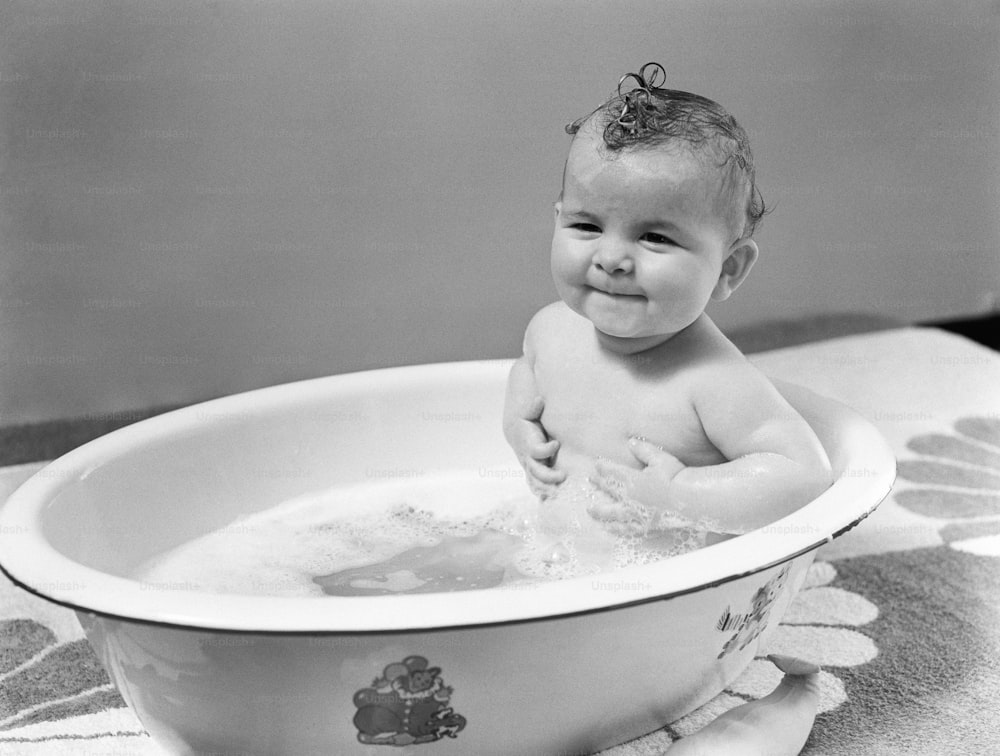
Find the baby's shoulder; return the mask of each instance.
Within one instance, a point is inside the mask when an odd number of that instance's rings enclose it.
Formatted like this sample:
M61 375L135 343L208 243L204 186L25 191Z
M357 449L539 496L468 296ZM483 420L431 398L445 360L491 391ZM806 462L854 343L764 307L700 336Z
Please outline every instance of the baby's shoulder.
M697 383L709 391L713 391L722 386L742 385L748 383L752 385L766 379L757 367L738 351L718 350L706 355L692 366L691 373L697 377Z
M773 410L781 403L780 396L766 375L734 346L730 349L713 350L707 358L699 361L688 377L692 392L692 401L699 412L726 413L749 406L765 411Z
M529 329L534 328L541 328L564 327L568 324L582 320L581 316L573 312L562 300L550 303L538 310L532 318L529 324Z
M534 345L542 344L551 339L561 339L581 327L586 321L573 311L563 301L557 301L545 306L533 316L526 329L525 340Z
M720 388L747 385L751 387L766 383L767 379L759 370L714 324L708 323L688 345L689 351L688 359L689 375L705 392L716 393Z
M537 366L540 360L549 365L552 361L561 364L572 361L588 349L592 339L586 338L587 332L593 329L591 323L567 307L562 301L545 306L534 315L527 327L524 339L524 354L532 364Z

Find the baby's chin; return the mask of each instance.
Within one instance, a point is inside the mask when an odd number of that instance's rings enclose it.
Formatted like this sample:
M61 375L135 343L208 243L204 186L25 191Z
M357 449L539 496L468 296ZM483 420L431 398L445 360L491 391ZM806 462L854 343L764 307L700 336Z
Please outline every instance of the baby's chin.
M605 336L623 339L635 339L648 337L656 334L649 329L633 326L626 324L611 324L595 322L594 327L599 333Z
M598 332L607 336L624 339L639 339L657 335L670 330L657 320L651 318L645 313L614 311L609 312L606 308L591 305L587 305L579 308L574 308L578 314L589 320Z
M628 339L643 338L652 334L655 329L651 329L647 323L633 319L609 317L603 313L589 312L584 308L577 312L590 321L599 335L619 339Z
M601 343L606 347L614 351L628 354L648 350L667 341L676 334L676 331L663 331L647 329L611 328L601 327L595 323L595 330Z
M634 313L610 313L584 300L563 299L570 309L591 323L603 343L620 342L621 346L637 347L647 342L651 345L662 342L690 324L686 323L675 326L673 322L676 318L650 318L648 312L641 315Z
M662 343L693 324L699 318L689 319L685 317L653 318L622 318L604 317L597 313L581 313L592 323L598 334L613 339L625 341L644 342L651 344Z

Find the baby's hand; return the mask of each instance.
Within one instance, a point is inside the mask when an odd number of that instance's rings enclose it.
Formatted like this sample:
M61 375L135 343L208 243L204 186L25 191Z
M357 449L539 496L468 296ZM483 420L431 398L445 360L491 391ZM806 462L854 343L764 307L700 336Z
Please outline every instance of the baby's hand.
M566 479L566 473L552 468L552 461L559 448L559 442L553 439L549 439L540 421L544 405L543 400L539 397L534 400L527 416L518 420L509 431L508 438L526 474L528 486L533 493L544 499L550 497L554 492L556 487Z
M624 495L625 486L622 481L603 478L592 478L591 482L607 496L600 500L593 500L587 508L588 515L610 533L617 536L644 536L651 530L655 517L655 512L648 507Z
M608 499L593 503L587 512L595 519L601 521L608 530L618 533L629 534L648 531L663 510L674 509L668 499L667 490L674 476L685 468L684 464L667 451L643 439L633 438L629 443L630 450L635 458L645 466L639 470L603 458L596 461L597 474L592 480L593 484L608 495Z

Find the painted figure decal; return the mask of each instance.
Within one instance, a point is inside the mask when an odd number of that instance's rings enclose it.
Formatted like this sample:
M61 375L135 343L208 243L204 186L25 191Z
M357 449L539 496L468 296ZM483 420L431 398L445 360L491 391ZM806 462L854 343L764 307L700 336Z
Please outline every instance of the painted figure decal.
M735 631L723 647L717 658L721 659L732 651L744 649L761 634L766 625L772 607L783 588L790 568L786 564L782 569L758 590L752 599L749 611L737 614L733 614L731 606L727 608L720 617L716 627L721 632Z
M381 677L376 678L371 686L357 691L353 700L358 709L353 720L358 730L358 741L364 744L401 746L436 741L444 737L454 738L466 726L466 719L453 711L449 704L453 689L443 683L439 667L428 667L428 660L420 656L410 656L401 661L386 666Z

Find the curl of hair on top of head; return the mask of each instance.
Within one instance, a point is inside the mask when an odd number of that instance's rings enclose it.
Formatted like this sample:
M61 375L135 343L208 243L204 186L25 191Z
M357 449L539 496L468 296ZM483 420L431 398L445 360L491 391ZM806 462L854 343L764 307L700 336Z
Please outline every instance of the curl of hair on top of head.
M711 156L726 173L725 184L728 191L734 195L742 189L747 190L746 214L741 236L751 237L768 211L756 183L754 163L748 137L741 125L719 104L700 95L682 91L658 88L649 88L616 94L595 110L566 126L566 133L576 135L586 124L592 124L603 137L604 147L613 152L679 143Z

